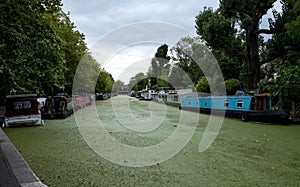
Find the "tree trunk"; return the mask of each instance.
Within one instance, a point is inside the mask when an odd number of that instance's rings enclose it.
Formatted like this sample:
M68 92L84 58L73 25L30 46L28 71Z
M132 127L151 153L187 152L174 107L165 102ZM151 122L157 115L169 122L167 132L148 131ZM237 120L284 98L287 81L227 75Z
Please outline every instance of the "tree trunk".
M257 84L260 79L260 69L259 52L258 39L258 35L255 33L258 29L259 25L258 21L257 23L254 21L250 21L252 22L248 22L245 24L246 36L247 56L246 61L247 59L247 86L248 90L253 90L257 89Z

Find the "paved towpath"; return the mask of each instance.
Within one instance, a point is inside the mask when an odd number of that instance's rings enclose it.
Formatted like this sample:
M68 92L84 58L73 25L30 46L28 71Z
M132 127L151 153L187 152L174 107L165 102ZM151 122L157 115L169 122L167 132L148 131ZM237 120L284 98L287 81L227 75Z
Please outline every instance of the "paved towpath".
M9 187L17 186L15 187L19 186L18 183L18 182L13 173L12 169L11 169L9 164L4 153L3 152L1 148L0 151L0 172L1 170L0 179L0 186L11 186Z
M22 156L16 149L12 143L0 127L0 187L20 187L18 186L25 187L46 187L33 172ZM3 109L1 106L0 111L0 116L3 116Z

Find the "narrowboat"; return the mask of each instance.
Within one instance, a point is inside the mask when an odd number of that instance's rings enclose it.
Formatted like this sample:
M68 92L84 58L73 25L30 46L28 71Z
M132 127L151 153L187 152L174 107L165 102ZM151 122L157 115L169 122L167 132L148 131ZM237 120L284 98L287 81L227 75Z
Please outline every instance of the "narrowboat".
M42 117L46 119L59 118L65 118L72 114L73 112L73 105L72 98L69 98L65 96L48 96L45 102L44 108L43 106L42 109Z
M158 92L158 95L155 100L156 102L163 103L167 105L178 107L179 107L181 102L181 98L187 95L191 96L192 95L196 95L196 93L193 93L191 89L180 89L178 90L162 90Z
M162 103L169 105L178 107L180 103L179 102L179 98L180 98L178 94L176 94L178 93L174 91L172 92L161 92L159 93L157 98L156 101Z
M108 95L100 93L101 94L97 93L96 96L96 100L104 100L108 99Z
M74 102L73 106L75 110L77 110L81 108L83 108L92 104L92 99L87 95L88 96L73 95L72 97Z
M140 94L139 100L150 101L156 98L157 97L157 93L153 90L145 90L141 91L141 96Z
M102 93L98 94L100 93L96 93L95 98L97 100L105 100L109 99L113 96L115 95L112 93L103 93L105 94ZM91 100L93 100L92 98Z
M2 125L2 127L18 126L29 125L43 125L44 123L41 116L41 112L40 112L36 94L24 94L20 95L10 95L6 96L6 111L4 115L4 121Z
M137 95L137 93L133 90L131 90L128 94L128 96L132 97L136 97Z
M261 95L246 95L224 96L211 96L207 97L189 96L184 96L181 101L179 108L182 109L191 110L203 113L210 113L212 109L217 112L220 111L225 111L225 116L239 118L243 121L247 121L249 120L253 121L270 122L280 122L287 121L289 116L288 113L283 110L272 110L272 99L269 95L265 94Z

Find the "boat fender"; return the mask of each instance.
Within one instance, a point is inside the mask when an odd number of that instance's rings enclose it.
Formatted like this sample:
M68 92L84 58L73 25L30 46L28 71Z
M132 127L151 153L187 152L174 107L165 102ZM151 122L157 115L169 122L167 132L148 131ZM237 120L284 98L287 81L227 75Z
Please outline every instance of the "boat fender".
M248 121L248 116L247 112L243 112L241 116L241 120L245 122Z

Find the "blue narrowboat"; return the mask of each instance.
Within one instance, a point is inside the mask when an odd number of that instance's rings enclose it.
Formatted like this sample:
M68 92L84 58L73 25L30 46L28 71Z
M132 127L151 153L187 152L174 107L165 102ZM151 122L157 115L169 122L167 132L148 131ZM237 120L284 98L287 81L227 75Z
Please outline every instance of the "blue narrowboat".
M191 110L204 113L210 113L212 109L217 112L220 111L225 111L225 115L229 117L241 118L241 120L245 121L252 120L250 121L273 122L277 122L286 121L288 118L288 114L283 110L272 110L272 99L270 96L263 94L265 95L246 95L236 96L238 95L232 96L215 96L203 97L187 96L183 97L179 107L180 109Z

